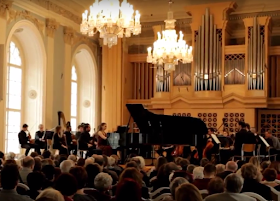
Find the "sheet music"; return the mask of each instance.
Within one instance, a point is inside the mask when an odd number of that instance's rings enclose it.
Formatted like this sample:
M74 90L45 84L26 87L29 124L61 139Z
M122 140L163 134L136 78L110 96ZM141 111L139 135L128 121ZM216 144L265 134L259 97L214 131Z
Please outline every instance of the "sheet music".
M260 135L259 136L259 137L266 146L267 147L269 147L270 146L264 138Z
M211 134L212 139L214 140L216 144L221 144L220 140L219 140L215 134Z

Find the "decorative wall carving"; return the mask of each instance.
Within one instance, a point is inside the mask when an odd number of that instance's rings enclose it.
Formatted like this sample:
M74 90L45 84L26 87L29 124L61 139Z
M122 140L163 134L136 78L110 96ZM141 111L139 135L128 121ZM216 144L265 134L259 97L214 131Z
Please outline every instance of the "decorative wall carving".
M215 131L217 131L217 113L198 113L198 118L199 118L205 123L208 128L214 128Z
M73 46L75 46L79 44L79 43L83 43L90 47L90 48L93 52L94 55L97 55L97 44L98 40L95 40L97 41L96 44L94 39L93 37L92 41L88 36L80 34L81 33L76 33L74 37L73 38Z
M29 20L30 21L37 27L39 31L43 32L44 26L44 22L41 21L36 18L37 17L32 16L31 12L26 10L21 11L13 10L15 9L10 9L9 12L9 18L8 23L9 23L14 20L17 20L18 18L23 19Z
M64 27L64 42L71 45L73 42L73 40L75 36L75 32L73 28L71 27Z
M0 17L6 19L6 16L8 9L9 11L12 5L12 1L8 0L0 0Z
M58 5L48 0L29 0L29 1L34 3L42 7L47 10L49 10L63 16L64 17L78 24L80 24L82 20L82 18L76 15L75 15L69 11Z
M227 129L227 130L230 134L233 133L238 132L239 130L239 121L243 121L244 123L245 119L245 113L224 113L225 126Z
M46 32L47 36L52 37L54 37L54 34L57 29L58 29L59 25L59 23L54 19L49 18L47 19L46 20Z

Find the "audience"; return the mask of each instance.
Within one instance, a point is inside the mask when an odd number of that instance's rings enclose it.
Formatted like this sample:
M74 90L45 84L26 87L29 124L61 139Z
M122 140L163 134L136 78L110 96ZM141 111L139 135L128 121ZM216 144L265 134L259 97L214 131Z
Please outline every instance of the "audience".
M45 176L46 180L44 185L43 188L44 189L49 188L47 187L52 187L54 183L55 177L55 170L54 166L50 165L47 165L42 168L42 172Z
M216 173L216 169L215 165L214 165L210 163L206 164L203 171L203 175L204 175L203 179L195 179L193 183L199 190L202 190L207 189L208 185L208 184L212 178L214 178Z
M17 186L19 182L19 175L18 166L13 164L9 164L4 166L1 172L1 183L2 189L0 192L0 200L7 201L32 201L32 199L31 198L27 196L19 195L16 190Z
M189 183L186 179L181 177L178 177L176 178L171 182L169 186L171 194L170 196L166 196L163 200L164 201L171 201L175 200L175 196L176 188L182 184L187 183Z
M237 163L233 161L229 161L229 163L228 161L225 167L225 171L218 174L215 176L222 178L224 180L229 174L234 173L236 172L238 167Z
M275 181L277 177L277 174L276 170L271 168L267 168L267 170L266 168L263 174L264 180L262 183L269 186L274 188L279 191L280 191L280 185L276 182Z
M204 166L209 163L209 160L206 158L202 158L200 162L200 166L202 167L206 167Z
M141 187L136 181L132 179L127 178L125 179L124 179L120 182L117 185L116 194L112 201L142 201L141 191Z
M36 201L65 201L63 195L58 191L52 188L48 188L48 189L43 190L36 199Z
M26 184L27 184L27 175L33 171L35 163L34 159L30 156L25 157L22 161L22 168L19 172L20 176L20 182Z
M112 181L112 177L109 174L105 173L100 173L95 177L94 181L94 185L96 190L92 191L91 194L92 195L94 196L97 201L109 201L111 198L109 191L111 189L113 180Z
M208 195L211 195L224 192L224 183L223 179L219 178L221 177L216 177L212 179L211 179L209 183L208 184L207 191L208 189Z
M271 200L271 192L270 188L263 184L259 183L258 179L257 181L258 173L258 169L253 164L249 163L242 165L241 172L243 179L244 177L244 182L242 190L242 192L253 192L260 195L266 199L269 200Z
M272 162L269 166L269 168L272 168L276 170L277 174L277 180L280 180L280 162L279 161L276 161Z
M88 180L86 186L86 187L91 188L95 188L94 183L94 182L96 175L98 175L100 172L101 168L98 164L94 163L95 164L90 164L85 167L86 170L88 175Z
M75 166L75 163L71 160L65 160L61 162L60 165L60 169L62 173L69 173L70 169Z
M40 172L31 172L33 173L29 173L27 177L27 184L30 190L26 193L29 197L35 200L36 198L39 194L43 187L45 180L45 176Z
M225 192L216 194L210 195L205 198L205 201L235 201L233 200L240 201L255 201L255 199L243 194L240 194L243 185L243 181L242 177L234 173L230 173L225 179Z
M55 183L55 189L59 191L64 197L65 201L71 201L74 195L76 194L77 190L77 182L74 176L68 173L62 173L58 178Z
M216 167L216 174L217 174L221 173L225 171L225 165L223 164L217 164Z
M197 187L192 184L182 184L176 189L175 196L175 200L178 201L203 201L202 196L197 188Z

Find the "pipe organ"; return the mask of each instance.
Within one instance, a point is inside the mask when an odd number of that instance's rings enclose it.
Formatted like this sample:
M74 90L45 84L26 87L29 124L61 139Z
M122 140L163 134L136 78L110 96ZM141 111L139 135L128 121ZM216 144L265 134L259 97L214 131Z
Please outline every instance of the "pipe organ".
M264 26L259 24L256 16L253 21L253 26L248 27L248 48L247 46L248 59L247 63L248 67L248 90L263 90L264 88L264 73L265 73L264 69L266 64L265 61L265 28Z
M234 84L245 84L245 54L227 54L226 56L225 54L224 72L225 72L224 79L225 84L231 85Z
M170 90L170 72L166 71L165 71L163 66L159 66L155 67L156 69L156 92L169 92Z
M194 85L195 91L217 91L221 90L221 80L222 58L222 30L217 28L217 27L214 23L213 19L213 15L209 15L209 8L206 9L205 15L202 15L202 20L201 25L198 30L195 30L195 39L194 55L195 75L195 83Z

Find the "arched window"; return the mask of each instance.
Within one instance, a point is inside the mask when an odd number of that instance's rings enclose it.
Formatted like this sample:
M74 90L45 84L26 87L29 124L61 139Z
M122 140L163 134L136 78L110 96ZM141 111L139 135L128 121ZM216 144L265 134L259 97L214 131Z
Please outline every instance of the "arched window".
M6 132L5 141L6 153L11 152L19 153L18 138L18 134L21 128L22 104L22 61L19 49L13 40L9 45L7 72L7 91L6 98L7 96L6 103Z
M78 95L77 90L77 75L75 66L72 66L71 81L71 125L72 129L76 129L77 127L77 99Z

